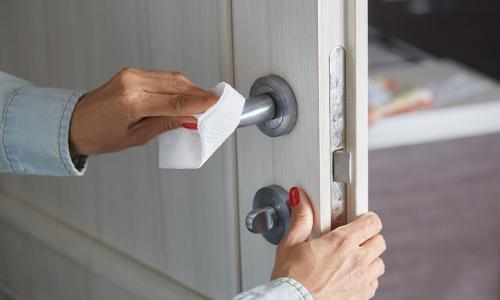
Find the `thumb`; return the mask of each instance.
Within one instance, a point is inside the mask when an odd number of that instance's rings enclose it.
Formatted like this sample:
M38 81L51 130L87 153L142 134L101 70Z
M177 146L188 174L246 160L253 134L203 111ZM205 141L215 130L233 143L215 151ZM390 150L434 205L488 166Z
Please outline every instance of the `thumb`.
M283 239L282 244L285 246L292 246L306 241L311 233L313 226L313 221L314 217L313 212L312 205L306 193L294 186L289 192L289 198L291 209L291 220L288 232Z
M189 123L193 123L192 117L163 117L160 116L156 117L149 117L144 119L138 123L129 128L129 142L133 145L141 145L145 144L159 135L167 131L175 129L181 127L184 122Z

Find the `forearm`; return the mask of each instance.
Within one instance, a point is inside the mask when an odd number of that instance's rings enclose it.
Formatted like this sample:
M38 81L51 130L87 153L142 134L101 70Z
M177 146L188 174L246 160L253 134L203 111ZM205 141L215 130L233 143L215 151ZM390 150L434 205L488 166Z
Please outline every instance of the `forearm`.
M74 106L84 92L78 91L35 87L28 82L0 72L0 168L0 172L11 172L19 174L53 175L57 176L82 175L85 168L84 157L72 157L69 148L69 128Z

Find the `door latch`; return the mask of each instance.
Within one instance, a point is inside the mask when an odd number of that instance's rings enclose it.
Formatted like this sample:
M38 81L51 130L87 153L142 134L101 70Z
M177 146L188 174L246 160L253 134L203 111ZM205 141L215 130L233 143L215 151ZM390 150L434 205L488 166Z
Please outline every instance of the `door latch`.
M351 183L352 176L351 153L347 152L343 150L338 150L333 152L332 159L333 181L336 182L346 184Z

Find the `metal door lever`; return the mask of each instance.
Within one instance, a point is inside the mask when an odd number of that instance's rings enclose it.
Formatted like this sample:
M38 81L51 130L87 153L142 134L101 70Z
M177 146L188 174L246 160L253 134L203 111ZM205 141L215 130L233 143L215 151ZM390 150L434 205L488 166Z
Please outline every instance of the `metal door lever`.
M268 75L257 79L252 86L250 92L250 97L246 100L240 121L239 127L255 125L265 134L271 137L277 137L285 135L289 133L294 129L298 115L296 98L289 84L282 78L276 75Z

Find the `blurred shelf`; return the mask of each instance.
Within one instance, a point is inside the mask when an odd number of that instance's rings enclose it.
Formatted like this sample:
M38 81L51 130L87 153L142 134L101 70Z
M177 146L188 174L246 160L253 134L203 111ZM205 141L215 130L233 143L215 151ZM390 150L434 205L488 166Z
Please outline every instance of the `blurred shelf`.
M395 80L401 87L428 87L454 78L458 81L446 93L446 97L437 97L435 105L430 108L385 118L376 122L369 130L369 146L370 150L398 147L488 134L500 132L500 83L453 61L436 59L422 54L420 59L414 55L402 55L400 50L396 51L376 41L370 40L370 75L374 75Z
M488 102L422 111L394 117L388 118L377 123L369 130L369 148L372 150L427 143L445 140L469 137L490 134L500 132L500 101Z

